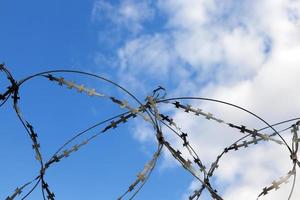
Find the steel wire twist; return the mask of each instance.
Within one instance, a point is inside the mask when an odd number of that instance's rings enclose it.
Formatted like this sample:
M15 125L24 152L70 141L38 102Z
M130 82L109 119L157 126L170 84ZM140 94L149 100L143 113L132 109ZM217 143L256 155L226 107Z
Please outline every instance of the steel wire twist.
M146 97L144 103L138 99L126 89L115 82L95 74L80 71L70 70L55 70L43 72L31 75L18 81L11 74L4 64L0 64L0 70L6 77L10 84L4 92L0 94L0 107L7 103L10 97L12 97L13 108L18 118L31 141L35 156L40 166L40 170L36 177L15 189L5 200L22 199L27 199L34 190L40 185L43 199L53 200L57 197L45 178L48 169L76 152L100 136L121 126L134 118L138 117L151 125L157 141L157 148L152 157L137 175L136 179L131 183L126 191L119 196L118 200L123 199L129 195L128 199L133 199L141 190L149 178L157 163L163 149L168 150L171 154L182 166L186 170L201 183L201 187L193 192L189 197L189 200L199 199L205 189L209 193L212 199L219 200L223 200L222 195L218 193L216 187L212 184L211 179L221 163L222 158L230 153L241 150L245 148L250 148L260 143L269 142L282 146L288 149L289 157L292 162L291 168L286 175L274 180L270 185L263 188L261 193L259 193L257 199L262 196L267 195L274 190L278 190L282 184L286 183L292 178L292 186L288 198L290 199L294 190L297 171L297 167L300 167L300 163L298 158L299 138L298 134L300 122L300 118L289 119L272 125L254 113L240 106L219 100L199 97L188 97L166 98L166 90L160 86L152 92L152 95ZM107 99L112 103L119 106L124 112L97 123L78 133L64 143L48 160L44 158L40 149L41 143L38 138L38 134L35 132L33 124L26 120L19 105L20 97L19 92L23 85L37 77L41 77L66 88L76 90L80 93L95 97ZM170 116L160 111L159 106L162 104L172 104L177 111L192 114L197 117L227 126L233 130L238 130L243 136L224 149L209 166L205 165L191 144L188 133L182 130L178 122ZM207 101L226 105L243 111L255 117L266 125L264 128L249 128L245 125L237 125L215 116L213 114L191 105L182 103L185 100L192 100ZM121 100L113 96L111 96L85 86L66 79L61 76L59 77L55 74L67 74L65 73L97 78L118 88L133 99L139 105L136 107L130 105L127 100ZM189 155L194 160L190 160L184 156L180 150L176 149L172 143L166 139L162 127L165 127L175 134L182 143L183 148L186 149ZM65 148L76 139L90 131L103 125L105 126L102 130L91 136L87 137L82 142L75 144L70 148ZM291 147L288 143L280 134L287 130L291 130L292 136ZM286 123L293 123L279 131L275 129L276 126L288 124ZM263 133L267 128L274 132L270 134ZM27 189L27 194L21 196L21 193Z

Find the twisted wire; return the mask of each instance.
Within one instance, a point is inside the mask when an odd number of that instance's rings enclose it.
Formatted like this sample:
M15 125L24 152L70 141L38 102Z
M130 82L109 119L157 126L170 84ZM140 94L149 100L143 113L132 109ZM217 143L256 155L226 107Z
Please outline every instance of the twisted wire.
M205 190L209 193L212 199L219 200L223 200L222 194L217 191L217 187L212 183L211 179L221 164L222 158L226 155L245 148L251 148L260 143L271 142L277 145L286 147L289 152L289 157L292 162L292 166L286 175L275 180L268 186L264 187L257 197L257 199L279 189L292 178L292 184L288 199L292 197L296 182L297 169L300 165L298 158L299 141L300 141L298 133L300 123L299 118L288 119L271 125L271 124L256 114L240 106L228 102L215 99L196 97L180 97L166 98L166 90L160 86L152 91L152 95L145 98L144 103L141 101L125 88L110 80L95 74L73 70L54 70L37 73L24 78L18 81L11 74L4 64L0 64L0 73L4 74L10 84L4 92L0 94L0 107L9 102L10 97L12 97L12 105L17 117L22 125L31 141L34 155L40 166L40 169L36 177L15 189L5 200L26 199L40 186L43 199L54 200L58 198L45 178L47 171L55 164L61 164L63 160L74 154L79 150L103 134L106 134L118 128L129 121L137 117L152 126L157 142L157 150L153 153L152 158L148 161L137 175L135 180L129 185L128 189L119 196L117 200L135 198L147 182L156 166L162 150L164 149L170 152L173 157L180 163L183 169L187 171L200 182L201 186L197 189L189 196L189 200L199 199ZM105 99L125 111L119 114L95 123L87 128L75 134L60 146L49 159L45 159L41 150L41 143L32 123L27 120L21 109L19 104L20 98L20 91L24 84L38 77L42 78L58 85L92 97ZM223 150L209 166L206 166L193 147L188 133L183 130L175 119L162 112L159 106L163 104L171 104L176 111L192 114L196 117L224 125L234 131L238 131L243 135L241 137ZM243 111L253 116L265 124L266 126L262 128L249 128L245 125L238 125L227 121L201 109L188 104L181 103L185 100L194 100L214 102L227 105ZM85 86L66 79L62 76L57 76L57 74L75 74L83 76L96 78L121 90L136 102L139 106L133 106L128 103L129 99L122 100L115 97ZM175 148L175 145L166 139L163 127L164 127L176 136L181 142L183 147L188 153L193 160L189 160L180 150ZM291 145L283 138L282 133L288 130L291 130L292 138ZM90 136L85 136L88 132L104 125L104 128ZM80 142L75 144L70 148L67 147L80 137L86 137ZM279 131L275 128L276 126L288 124L293 123ZM267 129L272 130L271 134L263 133ZM21 196L21 192L27 191L24 196Z

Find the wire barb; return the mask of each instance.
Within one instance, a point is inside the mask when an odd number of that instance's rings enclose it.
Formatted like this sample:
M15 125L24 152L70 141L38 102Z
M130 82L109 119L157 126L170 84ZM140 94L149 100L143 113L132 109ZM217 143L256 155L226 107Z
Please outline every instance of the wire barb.
M295 184L296 172L297 166L300 167L300 163L298 157L298 152L300 139L298 135L299 127L300 123L299 118L288 120L271 125L255 114L239 106L218 100L205 98L186 97L172 98L166 99L166 89L160 86L152 91L152 95L146 97L144 103L140 102L136 97L124 88L116 83L105 78L86 72L67 70L54 70L31 75L20 81L16 81L10 72L8 71L3 62L0 66L0 72L3 72L10 83L6 91L0 94L1 107L11 96L14 109L18 118L23 126L31 141L31 146L34 151L36 160L40 163L40 169L36 178L17 188L5 200L13 200L20 196L29 185L36 181L34 186L29 190L22 199L26 199L37 187L37 185L41 184L41 191L44 199L53 200L57 197L45 180L46 171L55 164L61 164L64 159L74 155L79 150L83 147L88 145L100 135L119 128L122 125L127 123L135 118L139 118L153 127L153 131L156 137L158 148L149 161L145 164L143 169L137 173L135 180L130 184L126 192L118 198L120 200L130 193L133 193L129 199L133 199L147 181L155 167L163 148L169 151L174 158L181 164L183 169L187 171L201 183L201 187L197 189L189 196L189 200L199 199L205 189L214 200L224 200L215 188L212 179L216 170L223 165L221 161L223 156L233 152L251 148L256 145L268 142L272 142L279 145L284 145L291 151L289 156L292 162L293 166L286 176L273 181L269 186L264 187L258 197L268 195L271 191L279 190L282 184L286 183L294 176L294 180L290 196L293 192ZM27 121L24 116L19 105L20 97L19 92L25 82L29 81L38 76L46 78L50 81L57 83L56 85L75 90L80 93L90 96L100 97L108 100L119 108L127 111L105 120L94 125L77 134L62 145L48 161L44 162L43 154L41 150L42 141L39 141L39 137L32 124ZM201 117L208 121L215 121L240 133L242 137L225 148L210 165L205 166L197 153L192 146L191 135L180 127L177 119L162 112L159 106L162 103L172 104L178 111L191 114L195 117ZM213 113L205 112L201 109L189 104L184 104L180 100L202 100L220 103L237 108L254 116L268 126L261 129L249 128L245 125L235 125L215 116ZM96 89L87 87L83 84L77 84L64 78L63 76L54 76L55 73L62 73L79 74L83 76L94 77L105 82L113 85L120 89L134 99L139 106L130 105L131 99L122 100L112 96L98 92ZM170 131L181 141L182 147L178 149L175 144L169 142L165 136L165 128ZM74 144L74 140L101 125L104 127L96 133L90 136L85 136L83 140ZM290 129L292 136L291 148L279 133ZM280 124L284 124L295 120L299 121L281 131L277 131L274 127ZM261 133L266 129L272 129L274 132L270 134Z

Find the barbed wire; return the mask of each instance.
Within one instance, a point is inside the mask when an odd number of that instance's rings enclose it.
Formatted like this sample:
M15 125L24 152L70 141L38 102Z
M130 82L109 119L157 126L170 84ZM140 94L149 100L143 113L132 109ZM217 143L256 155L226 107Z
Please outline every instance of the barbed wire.
M116 83L110 80L95 74L80 71L70 70L55 70L38 73L17 81L4 64L0 64L0 72L5 75L10 84L4 92L0 94L0 107L7 103L10 97L12 97L13 109L31 141L35 157L41 167L36 177L15 189L5 200L13 200L18 198L23 200L28 198L35 189L36 191L40 184L43 199L53 200L56 198L54 192L49 185L45 177L48 169L76 152L94 140L100 135L117 128L121 126L134 118L138 117L150 124L156 137L157 143L157 149L150 160L146 163L144 167L138 174L136 178L128 188L117 200L123 199L128 196L128 199L133 199L141 190L149 178L154 169L163 149L168 150L171 154L182 166L186 170L201 183L201 187L197 189L189 196L189 200L198 200L205 189L208 192L213 200L223 200L222 196L218 192L215 186L212 184L211 179L221 163L221 159L226 155L232 152L238 151L244 148L251 148L259 143L270 142L287 148L289 153L289 157L292 162L291 167L287 174L275 180L268 186L264 187L257 197L258 200L261 196L268 195L271 191L280 189L281 186L292 179L292 186L288 198L290 199L295 188L297 167L300 167L300 163L297 156L300 140L298 134L300 122L300 118L295 118L276 123L271 125L254 113L242 107L227 102L214 99L195 97L166 98L166 90L160 86L152 92L152 95L146 97L144 103L139 100L131 93L123 87ZM104 98L117 105L125 111L122 113L97 123L78 133L64 143L49 159L45 159L40 149L41 143L32 123L25 118L19 105L20 97L19 93L23 85L37 77L41 77L59 85L86 95L100 98ZM187 133L183 131L179 124L172 117L167 115L160 111L159 106L161 104L173 105L176 110L180 112L185 112L204 119L227 126L233 130L238 130L243 136L224 149L209 166L206 166L192 146ZM185 100L191 100L208 101L226 105L243 111L253 116L265 124L265 127L260 129L248 128L244 125L237 125L222 119L191 105L182 103ZM138 105L137 107L131 106L127 100L121 100L113 96L111 96L66 79L62 76L58 76L55 74L77 74L82 76L93 77L99 79L120 89L132 98ZM174 144L167 140L162 127L166 127L181 140L183 148L186 149L189 155L194 160L190 160L183 155L181 151L175 148ZM69 148L67 146L89 131L102 125L106 126L102 130ZM290 129L292 136L291 147L287 142L280 134ZM293 123L278 132L275 128L276 126L288 124L286 123ZM272 130L271 134L263 133L267 129ZM26 190L26 195L20 196Z

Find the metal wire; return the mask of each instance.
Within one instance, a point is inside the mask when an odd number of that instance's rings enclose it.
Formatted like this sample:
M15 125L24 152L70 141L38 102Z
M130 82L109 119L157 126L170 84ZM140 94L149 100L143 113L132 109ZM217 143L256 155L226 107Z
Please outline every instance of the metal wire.
M45 178L48 169L55 164L59 164L71 154L75 154L80 149L88 144L99 136L119 127L136 117L138 117L150 124L157 139L157 150L151 159L138 174L136 179L122 195L118 199L123 199L127 197L131 199L135 198L147 182L154 169L161 154L163 148L169 151L174 158L181 164L183 169L186 170L201 183L201 187L193 192L189 197L189 200L199 199L205 189L210 195L212 199L219 200L223 200L222 195L218 193L216 187L212 184L211 179L221 163L221 159L223 156L245 148L250 148L259 143L267 142L271 142L277 145L286 147L290 153L286 156L289 156L292 162L291 170L286 175L272 182L271 186L266 186L258 195L257 199L262 196L267 195L272 191L279 189L281 185L285 183L292 178L293 182L288 198L289 200L293 193L296 182L297 166L300 167L300 163L297 156L298 152L299 140L298 132L300 122L298 117L273 124L272 125L256 114L240 106L228 102L215 99L196 97L188 97L166 98L166 90L160 86L152 91L152 95L146 97L144 103L138 99L128 90L116 83L103 77L90 73L73 70L53 70L34 74L17 81L5 66L4 64L0 64L0 72L3 72L10 84L7 88L7 90L0 94L0 108L12 98L13 109L31 141L36 159L40 165L40 170L35 179L24 184L9 195L5 200L11 200L19 198L25 200L40 186L43 199L53 200L57 198ZM99 98L103 98L120 107L124 112L101 121L79 132L62 144L49 159L45 160L40 149L41 144L32 124L25 117L19 105L20 97L19 93L24 84L37 77L39 77L70 89L74 89L83 94ZM188 133L184 132L180 126L172 117L167 115L161 111L159 107L162 103L167 104L172 104L177 111L184 112L192 114L196 117L201 117L205 120L209 120L213 123L219 123L243 134L239 139L227 147L217 156L215 161L211 163L210 167L206 166L192 146L192 141L189 140ZM239 109L255 117L267 126L259 129L251 128L247 128L246 125L237 125L233 123L217 117L210 113L182 102L182 101L193 100L207 101L219 103ZM134 100L139 106L132 106L125 100L121 100L115 97L75 83L59 75L67 73L96 78L106 83L118 88ZM193 160L191 161L175 148L173 144L164 137L163 127L165 127L177 136L182 142L184 148ZM290 129L293 134L291 146L288 143L280 134ZM91 136L85 136L88 132L104 125L106 127ZM293 123L278 131L274 128L279 125L284 125L289 123ZM74 141L81 137L86 137L81 143L74 144ZM274 132L270 134L263 133L266 129L270 129ZM21 197L21 192L27 190L25 195ZM70 144L74 145L71 148L67 148ZM31 184L34 184L32 188L28 189Z

